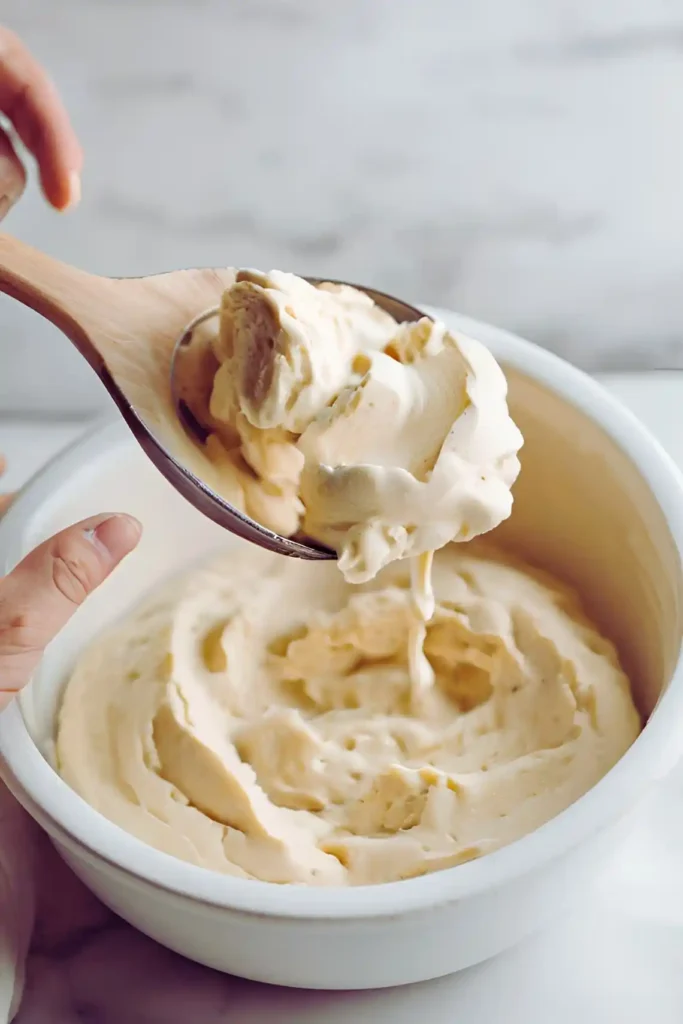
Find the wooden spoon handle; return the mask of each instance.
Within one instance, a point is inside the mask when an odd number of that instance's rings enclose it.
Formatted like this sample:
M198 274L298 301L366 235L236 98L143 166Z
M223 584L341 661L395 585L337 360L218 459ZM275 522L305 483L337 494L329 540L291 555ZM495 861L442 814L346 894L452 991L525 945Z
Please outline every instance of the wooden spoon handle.
M92 275L63 263L6 234L0 234L0 291L12 296L55 324L75 345L96 370L101 370L102 357L93 344L92 337L114 298L111 288L113 281Z

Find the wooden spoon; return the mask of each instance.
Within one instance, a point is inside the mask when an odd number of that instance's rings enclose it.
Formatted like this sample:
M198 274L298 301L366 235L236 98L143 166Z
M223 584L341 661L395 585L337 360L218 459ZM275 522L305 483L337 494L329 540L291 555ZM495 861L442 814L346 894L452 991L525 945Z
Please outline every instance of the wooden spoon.
M336 558L336 553L307 539L303 541L278 535L244 514L230 502L230 484L207 456L174 405L173 373L176 352L187 338L187 325L201 312L218 304L224 290L234 282L236 272L230 268L189 269L140 278L108 278L90 274L62 263L5 234L0 234L0 290L22 302L56 325L65 334L97 374L148 457L176 489L202 513L236 535L278 553L313 560ZM365 288L368 294L399 321L420 319L420 311L394 298Z

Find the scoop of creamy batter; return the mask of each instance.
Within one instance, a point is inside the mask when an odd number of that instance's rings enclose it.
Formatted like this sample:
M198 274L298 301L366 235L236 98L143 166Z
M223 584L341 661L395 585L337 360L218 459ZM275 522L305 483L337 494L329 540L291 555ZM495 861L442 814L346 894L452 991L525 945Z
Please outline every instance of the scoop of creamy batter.
M218 332L198 331L188 364L201 379L185 391L192 413L208 430L207 452L224 473L239 480L239 503L253 517L284 536L301 530L338 551L340 571L351 582L366 582L391 561L432 551L452 540L466 540L491 530L510 514L522 437L507 411L505 376L486 347L426 318L400 326L365 294L347 286L325 284L315 287L292 274L240 271L222 299Z
M359 383L351 384L307 426L297 445L306 457L301 482L305 531L339 551L339 567L349 581L362 582L374 577L381 568L394 560L435 550L452 540L465 541L488 532L509 516L512 506L511 487L519 472L518 450L523 440L507 411L507 386L502 370L482 344L448 332L444 325L426 319L400 327L385 350L365 356L366 369Z
M102 814L154 847L201 866L245 878L313 885L358 885L408 878L462 863L515 840L563 810L599 780L636 738L641 724L614 649L585 618L575 595L557 582L499 556L485 556L472 546L452 545L437 553L434 570L434 615L425 628L424 648L435 682L415 699L409 664L413 601L408 568L396 562L369 584L350 587L334 566L299 562L242 546L163 590L100 639L81 658L67 686L59 717L57 748L59 770L67 782Z

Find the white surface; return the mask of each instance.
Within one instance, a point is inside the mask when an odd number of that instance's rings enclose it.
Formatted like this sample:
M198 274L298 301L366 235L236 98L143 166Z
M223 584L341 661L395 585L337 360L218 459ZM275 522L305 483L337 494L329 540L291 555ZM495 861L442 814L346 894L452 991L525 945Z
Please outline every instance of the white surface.
M86 152L82 208L65 218L46 210L33 185L6 229L94 272L135 275L186 266L238 264L346 277L451 307L516 330L586 365L609 367L683 365L681 264L683 145L682 15L679 0L482 0L466 3L449 0L167 0L3 0L0 18L18 31L46 64L63 93ZM53 329L4 297L0 300L0 409L94 408L105 401L94 376ZM68 359L69 376L53 382Z
M639 827L623 848L596 893L589 893L570 919L492 961L448 979L411 988L377 993L332 995L276 990L223 977L179 959L110 917L97 929L77 929L50 942L41 941L29 964L29 987L18 1024L74 1024L86 1014L91 1024L105 1024L134 1019L142 1024L174 1024L196 1019L205 1024L261 1024L270 1018L286 1024L352 1024L411 1024L416 1018L435 1024L549 1024L601 1023L607 1019L629 1024L649 1019L659 1024L679 1024L683 1010L683 830L677 823L681 814L674 783L642 809ZM612 379L611 384L675 454L683 455L683 375L649 379ZM22 458L21 436L29 433L34 443L39 434L23 425L5 433L0 423L0 448L10 439L17 461ZM78 902L67 889L61 911Z
M87 424L79 421L47 422L16 421L0 417L0 452L6 459L6 470L0 478L0 494L16 491L40 468L68 444L87 429Z

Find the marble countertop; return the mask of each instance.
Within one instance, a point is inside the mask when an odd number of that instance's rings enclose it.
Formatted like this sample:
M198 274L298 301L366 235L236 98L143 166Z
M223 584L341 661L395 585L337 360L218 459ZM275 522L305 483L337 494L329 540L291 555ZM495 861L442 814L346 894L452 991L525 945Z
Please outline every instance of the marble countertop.
M678 0L483 0L467 3L450 0L165 0L4 0L0 17L23 36L60 85L85 148L82 208L64 219L47 211L33 188L7 222L7 229L53 253L99 273L134 275L184 266L242 264L355 279L503 325L592 368L683 367L683 207L680 184L683 177L683 10ZM0 298L0 411L94 411L106 401L97 381L57 332L8 299Z
M681 1024L683 1010L683 766L639 810L632 835L616 853L595 890L588 891L567 919L489 962L440 981L381 992L334 994L275 989L227 977L186 961L133 930L98 903L59 860L46 839L41 837L37 924L28 964L26 992L15 1024L267 1024L413 1024L416 1019L435 1024L549 1024L601 1024L608 1019L624 1024ZM683 373L605 376L602 381L640 416L683 468ZM4 485L16 487L85 428L83 423L0 419L0 446L10 462Z

